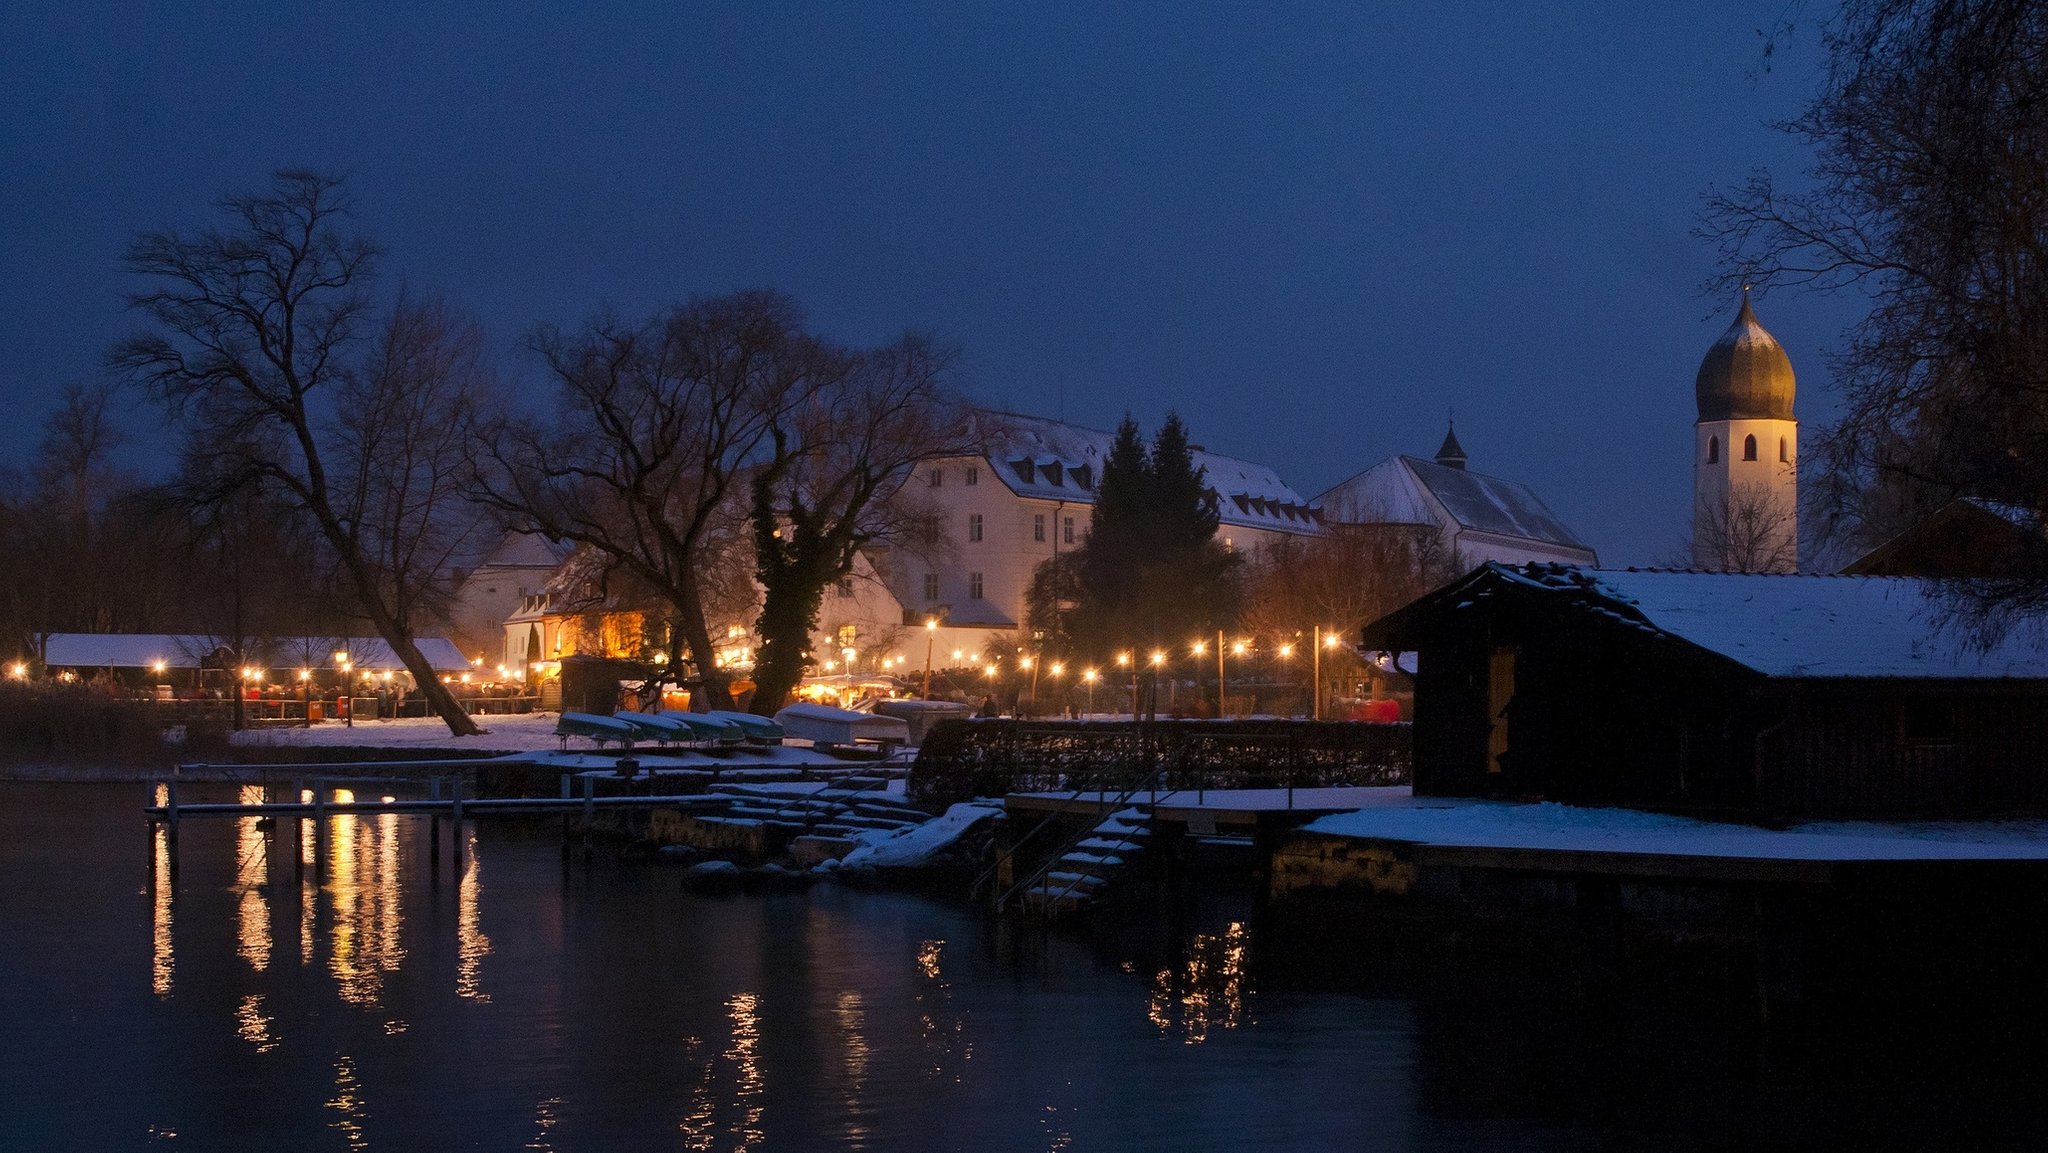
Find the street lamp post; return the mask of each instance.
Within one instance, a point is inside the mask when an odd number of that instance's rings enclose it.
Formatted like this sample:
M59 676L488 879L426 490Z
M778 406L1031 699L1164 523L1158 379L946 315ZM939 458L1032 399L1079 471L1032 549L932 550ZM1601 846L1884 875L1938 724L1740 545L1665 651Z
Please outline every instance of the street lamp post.
M1083 670L1082 677L1087 686L1088 712L1092 714L1093 708L1093 694L1098 677L1098 673L1094 668Z
M1131 652L1127 651L1119 653L1117 659L1119 666L1126 666L1131 668L1131 713L1133 721L1137 720L1138 714L1139 694L1138 671Z
M937 624L936 618L928 618L926 622L927 636L927 658L925 664L923 692L923 697L927 700L931 700L931 677L933 646Z
M1321 638L1320 625L1312 627L1312 720L1320 720L1321 693L1320 688L1320 664Z

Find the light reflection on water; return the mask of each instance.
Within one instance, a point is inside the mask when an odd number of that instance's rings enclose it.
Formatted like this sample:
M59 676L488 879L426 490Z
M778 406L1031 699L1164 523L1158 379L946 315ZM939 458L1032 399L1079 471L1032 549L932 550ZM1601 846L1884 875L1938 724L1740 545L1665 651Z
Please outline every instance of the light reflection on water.
M481 898L481 860L474 835L468 838L464 870L458 885L458 917L457 928L458 962L456 989L458 995L471 1001L487 1002L492 998L483 990L480 976L483 958L491 952L491 939L482 931Z
M1221 934L1195 934L1178 969L1170 967L1158 968L1152 979L1147 1011L1148 1019L1165 1034L1178 1031L1185 1044L1198 1045L1209 1039L1212 1028L1235 1029L1244 1021L1249 925L1240 921L1230 923Z
M1495 1003L1321 994L1256 986L1252 961L1267 941L1234 912L1174 925L1143 946L1098 945L1077 934L1013 934L962 908L828 885L797 893L710 898L683 894L674 870L607 863L564 865L550 825L464 827L461 860L429 864L423 820L386 813L332 814L318 862L311 823L248 824L245 816L184 822L175 886L163 831L135 838L139 789L79 790L74 815L20 785L0 787L0 1040L0 1148L124 1148L168 1138L196 1148L797 1150L1686 1147L1684 1121L1630 1130L1583 1118L1584 1101L1639 1100L1644 1086L1702 1082L1708 1103L1751 1100L1756 1086L1700 1070L1696 1028L1684 1031L1683 1077L1640 1072L1630 1059L1590 1068L1579 1048L1584 1023L1510 992L1508 1030ZM1772 1083L1788 1117L1860 1118L1856 1108L1936 1099L1917 1084L1830 1098ZM1942 1099L1990 1090L1952 1076L1941 1081ZM2040 1130L1993 1123L1994 1137ZM304 964L290 964L294 920Z
M331 819L331 859L325 891L331 906L332 927L328 964L343 1000L367 1008L378 1007L386 976L396 971L406 955L400 939L401 907L398 843L400 817L388 813L368 818L345 816Z
M369 1148L364 1125L367 1118L367 1110L363 1096L363 1087L352 1058L345 1055L336 1059L333 1068L334 1096L325 1102L327 1108L334 1110L338 1115L330 1124L331 1128L341 1131L348 1150L359 1151Z
M263 972L270 963L272 944L268 892L270 861L269 823L267 818L253 815L235 818L237 830L236 850L238 867L236 883L241 889L238 907L238 952L256 972ZM264 798L262 786L243 786L240 799L241 804L261 804Z
M173 920L175 887L171 872L172 865L169 847L169 831L163 823L151 825L152 836L150 873L152 905L152 951L151 984L153 993L159 998L168 998L172 991L175 966ZM169 784L159 783L153 788L152 803L159 806L168 804Z

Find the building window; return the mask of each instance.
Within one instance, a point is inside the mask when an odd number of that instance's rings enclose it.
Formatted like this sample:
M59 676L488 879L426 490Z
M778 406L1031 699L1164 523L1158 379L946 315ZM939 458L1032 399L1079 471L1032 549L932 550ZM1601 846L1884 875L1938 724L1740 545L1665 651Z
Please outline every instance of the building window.
M970 486L977 485L979 472L978 468L970 466L966 470L965 483Z
M835 586L837 595L842 598L851 598L854 592L852 583L850 579L841 579L835 582Z
M1033 514L1033 542L1042 542L1046 541L1046 519L1044 514Z
M1713 464L1718 463L1720 459L1720 448L1717 436L1710 436L1707 452L1706 463Z
M1745 438L1743 460L1748 461L1757 461L1757 443L1754 435L1750 435Z
M983 514L969 514L968 523L968 538L970 542L978 542L983 540Z
M969 586L970 598L978 600L983 597L983 574L979 572L969 572Z
M1781 463L1790 463L1789 456L1789 444L1787 438L1781 438L1779 446L1779 459Z
M923 579L924 599L928 602L936 602L939 598L939 579L937 574L927 572Z
M1075 543L1075 522L1073 517L1066 517L1063 521L1063 542L1070 545Z
M943 470L935 467L928 472L928 485L931 487L940 487L943 479Z

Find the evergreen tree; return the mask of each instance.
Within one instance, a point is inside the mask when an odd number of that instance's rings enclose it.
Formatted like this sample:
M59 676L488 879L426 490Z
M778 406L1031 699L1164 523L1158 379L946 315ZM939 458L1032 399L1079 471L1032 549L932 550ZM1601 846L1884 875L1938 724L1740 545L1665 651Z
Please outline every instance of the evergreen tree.
M1195 465L1184 425L1176 412L1170 412L1155 437L1150 460L1150 531L1156 547L1169 553L1198 549L1213 541L1221 519L1215 492L1208 486L1205 470Z
M1238 558L1214 539L1221 513L1177 415L1170 415L1146 453L1135 424L1126 416L1104 468L1091 527L1077 555L1076 605L1071 630L1080 645L1099 660L1121 650L1178 649L1234 622L1239 601Z

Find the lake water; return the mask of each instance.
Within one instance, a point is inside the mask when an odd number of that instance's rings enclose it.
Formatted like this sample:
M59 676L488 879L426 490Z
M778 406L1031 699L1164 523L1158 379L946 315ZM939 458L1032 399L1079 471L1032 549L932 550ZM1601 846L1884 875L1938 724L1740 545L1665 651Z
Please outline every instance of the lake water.
M0 784L0 1149L975 1150L1623 1148L1822 1143L1854 1133L1866 1145L2020 1144L2040 1131L2039 1063L1845 1059L1779 1055L1713 1023L1648 1015L1599 1020L1535 994L1416 989L1382 995L1301 987L1258 960L1259 938L1228 906L1139 932L1047 935L1002 929L956 904L824 885L799 893L710 897L684 894L676 869L606 860L565 868L553 831L488 823L470 832L459 872L449 854L430 868L422 820L389 815L335 820L324 885L291 840L246 818L186 822L177 881L142 818L143 786Z

